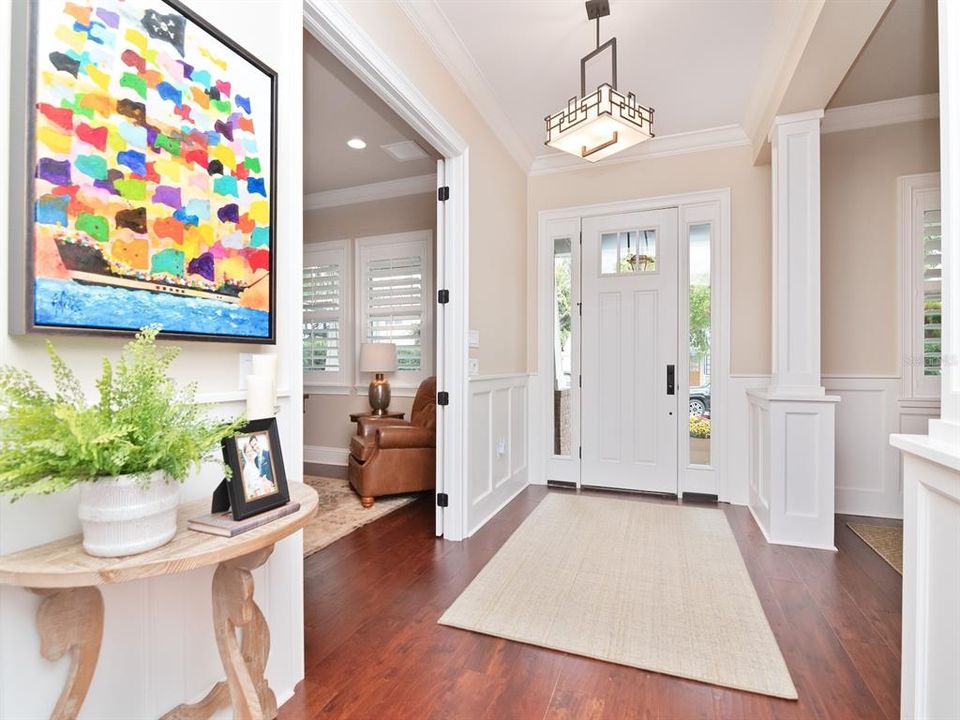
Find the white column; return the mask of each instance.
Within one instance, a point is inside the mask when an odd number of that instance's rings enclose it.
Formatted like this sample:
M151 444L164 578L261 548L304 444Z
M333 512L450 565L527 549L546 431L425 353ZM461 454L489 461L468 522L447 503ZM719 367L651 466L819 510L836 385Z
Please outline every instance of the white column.
M772 332L773 346L771 391L777 394L802 395L824 395L820 374L820 127L823 110L775 117L770 137L772 152L773 285Z
M834 550L835 436L835 406L839 398L825 394L820 375L820 126L823 110L776 117L771 131L773 244L772 379L767 390L748 391L750 407L750 508L769 542Z

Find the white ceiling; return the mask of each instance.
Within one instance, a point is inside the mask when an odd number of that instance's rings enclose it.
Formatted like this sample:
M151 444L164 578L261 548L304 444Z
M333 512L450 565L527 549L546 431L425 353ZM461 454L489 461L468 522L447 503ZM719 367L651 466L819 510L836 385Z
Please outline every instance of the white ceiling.
M615 34L618 45L618 89L636 93L638 101L656 109L654 129L658 137L741 124L766 54L778 12L786 5L797 6L801 0L647 0L641 2L610 0L611 16L601 19L601 43ZM582 0L420 0L401 3L438 51L450 51L450 40L443 35L452 31L468 56L460 62L461 77L473 67L475 85L485 86L497 106L491 110L505 120L515 137L504 140L532 158L557 152L543 146L544 116L560 110L569 98L579 93L579 59L595 47L595 23L587 20Z
M867 43L830 102L829 107L843 107L899 98L937 93L939 84L938 61L937 8L936 0L895 0Z
M430 146L316 40L305 31L304 36L304 193L309 194L435 173L437 156ZM380 146L413 139L430 155L424 159L401 162L388 155ZM364 150L353 150L346 145L347 139L360 136L368 144Z

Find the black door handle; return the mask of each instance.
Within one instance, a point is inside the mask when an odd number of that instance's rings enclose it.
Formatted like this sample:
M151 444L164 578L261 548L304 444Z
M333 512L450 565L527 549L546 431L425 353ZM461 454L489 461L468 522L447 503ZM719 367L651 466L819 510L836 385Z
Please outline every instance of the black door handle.
M667 395L675 395L675 365L669 364L667 367L666 381L667 385Z

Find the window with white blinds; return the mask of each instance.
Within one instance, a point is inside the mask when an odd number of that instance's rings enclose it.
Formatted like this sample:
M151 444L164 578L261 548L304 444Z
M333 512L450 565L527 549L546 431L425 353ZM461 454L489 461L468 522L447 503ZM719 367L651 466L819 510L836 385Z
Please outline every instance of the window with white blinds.
M901 305L902 370L901 377L901 399L937 402L940 396L941 351L942 269L941 240L941 202L939 173L898 177L900 263L902 296Z
M348 321L349 245L345 242L325 243L323 248L305 251L303 274L303 367L306 384L333 385L346 385L348 381Z
M358 239L358 294L362 311L360 321L361 342L391 342L397 345L397 373L391 381L398 386L415 385L432 373L433 361L432 308L432 234L427 231Z

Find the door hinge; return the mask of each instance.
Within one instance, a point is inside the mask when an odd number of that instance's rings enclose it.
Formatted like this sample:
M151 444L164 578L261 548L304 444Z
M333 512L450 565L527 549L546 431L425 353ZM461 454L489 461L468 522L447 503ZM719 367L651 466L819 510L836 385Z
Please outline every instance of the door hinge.
M582 374L578 376L578 385L581 389L582 388Z
M448 507L449 499L447 493L438 493L436 497L437 502L437 506L442 507Z
M438 189L438 201L443 202L449 200L450 191L449 186L443 186Z
M448 289L442 289L438 291L438 304L445 304L449 303L450 293Z
M578 456L581 460L582 459L582 446L578 448Z
M445 406L449 405L449 393L446 391L441 391L437 393L437 404L441 406Z

